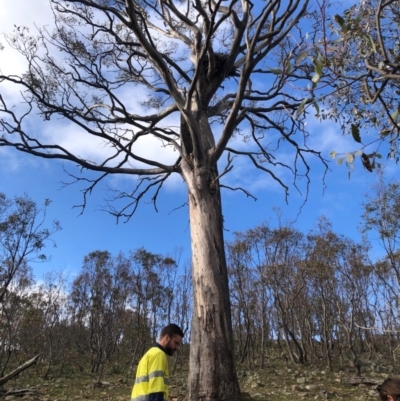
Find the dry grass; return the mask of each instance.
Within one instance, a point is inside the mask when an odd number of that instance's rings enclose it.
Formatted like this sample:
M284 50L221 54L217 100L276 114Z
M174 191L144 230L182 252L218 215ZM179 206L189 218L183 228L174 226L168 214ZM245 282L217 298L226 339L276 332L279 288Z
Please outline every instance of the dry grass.
M281 401L293 399L326 400L343 400L347 399L369 401L378 400L373 386L362 385L354 386L341 382L344 377L348 378L352 375L341 372L333 373L320 369L296 365L288 368L276 359L272 365L262 370L258 369L252 370L245 367L239 367L238 372L244 401L256 400L261 401ZM44 380L38 377L38 372L28 370L16 379L7 383L6 390L29 388L34 388L34 395L24 395L24 400L53 401L80 400L101 401L129 401L133 381L133 377L128 377L120 375L105 375L101 385L95 385L95 376L88 374L76 373ZM186 381L187 375L187 368L183 367L171 377L170 395L176 401L182 401L187 393ZM372 376L379 381L390 375L385 373L375 374L369 371L368 376Z

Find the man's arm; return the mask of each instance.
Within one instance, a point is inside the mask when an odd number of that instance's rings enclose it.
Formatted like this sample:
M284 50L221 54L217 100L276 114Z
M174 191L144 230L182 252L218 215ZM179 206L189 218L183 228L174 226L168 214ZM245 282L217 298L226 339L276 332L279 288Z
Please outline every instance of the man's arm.
M150 361L149 368L149 401L165 401L165 398L168 391L168 378L166 377L167 365L166 355L162 352L160 352Z

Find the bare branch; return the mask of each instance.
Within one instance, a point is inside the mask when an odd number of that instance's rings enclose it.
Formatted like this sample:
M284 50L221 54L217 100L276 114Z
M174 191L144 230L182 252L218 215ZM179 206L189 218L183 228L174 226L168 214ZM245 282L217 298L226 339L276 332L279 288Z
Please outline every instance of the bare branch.
M240 191L244 192L247 197L251 197L252 198L256 201L257 201L257 198L253 196L250 192L241 187L232 187L222 184L220 184L221 189L222 188L225 188L234 191Z

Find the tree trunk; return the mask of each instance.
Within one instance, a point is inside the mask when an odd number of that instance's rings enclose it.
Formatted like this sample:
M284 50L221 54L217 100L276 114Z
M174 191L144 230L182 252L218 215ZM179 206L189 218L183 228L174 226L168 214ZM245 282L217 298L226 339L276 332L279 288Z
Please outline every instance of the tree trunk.
M264 369L265 365L265 336L266 326L265 311L265 307L267 303L263 296L261 299L262 300L261 313L261 334L260 345L261 351L260 349L261 354L260 367L262 369Z
M220 194L218 184L211 182L217 175L216 165L211 169L204 167L194 167L182 162L182 172L188 187L192 250L193 310L190 345L189 401L236 401L240 400L240 390L235 367L228 279L223 236L223 223Z
M49 375L52 362L53 354L53 346L52 337L50 333L49 333L48 337L49 341L49 351L48 362L46 370L43 376L42 376L44 380L47 380Z
M7 351L7 357L2 369L2 371L0 373L0 377L3 377L5 373L7 367L10 360L11 354L12 356L12 352L9 348Z
M140 338L139 336L136 342L135 348L132 354L130 361L128 361L129 369L130 372L133 368L133 366L136 361L137 356L139 347L139 345L141 342Z

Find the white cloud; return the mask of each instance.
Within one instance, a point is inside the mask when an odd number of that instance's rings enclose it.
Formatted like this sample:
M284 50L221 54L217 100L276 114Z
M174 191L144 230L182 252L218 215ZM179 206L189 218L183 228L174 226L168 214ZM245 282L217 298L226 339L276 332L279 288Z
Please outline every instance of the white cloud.
M337 153L342 153L351 152L357 150L357 145L352 137L341 133L339 125L330 120L320 120L314 117L310 117L307 121L307 128L310 132L311 136L308 141L309 147L321 151L324 157L328 157L330 152L334 151Z
M71 153L84 159L99 163L113 155L115 151L102 139L87 133L82 129L72 123L66 123L64 119L58 122L54 121L50 123L41 123L42 130L40 130L42 139L45 143L56 144L66 149ZM166 147L160 140L152 136L138 138L132 149L134 153L142 158L150 160L155 160L161 163L170 164L176 160L177 154L170 146ZM130 159L131 167L146 167L144 163ZM121 155L115 160L120 161L122 157ZM116 164L114 159L109 165Z
M50 28L53 24L53 16L50 5L49 0L14 0L12 1L3 1L0 10L0 24L1 28L0 33L0 43L5 43L4 34L10 34L14 30L16 26L25 26L29 28L31 34L34 36L38 28L46 26ZM6 74L20 74L26 69L24 59L19 53L14 50L9 48L9 46L5 46L5 48L0 54L0 70Z
M0 21L3 33L12 30L16 24L16 26L23 25L33 28L35 26L42 26L49 25L52 21L52 13L49 0L32 0L28 1L24 0L15 0L3 2L0 12Z
M26 121L25 127L32 136L34 132L44 143L51 144L55 143L67 149L72 153L86 159L94 161L99 163L112 154L112 150L100 139L86 133L78 127L64 120L54 120L50 122L44 122L33 113ZM33 35L40 28L46 26L51 32L53 24L53 14L48 0L15 0L11 2L4 2L0 10L0 19L1 33L6 34L12 32L16 26L27 26ZM147 136L139 139L135 144L135 153L141 157L167 164L173 163L177 159L177 154L171 147L167 147L154 137ZM7 45L1 53L0 64L0 70L5 74L22 74L26 69L26 63L23 57L16 51L12 49ZM139 88L130 88L130 90L121 90L119 94L123 103L137 114L151 114L152 110L146 109L138 103L146 97L147 93ZM1 92L7 100L9 106L19 106L22 100L19 92L20 88L16 89L14 84L2 83ZM8 158L13 169L17 169L21 160L11 152L4 148L0 151ZM175 126L179 125L178 116L176 115L163 120L163 125ZM143 167L143 163L133 161L135 167ZM4 35L0 41L5 44Z

